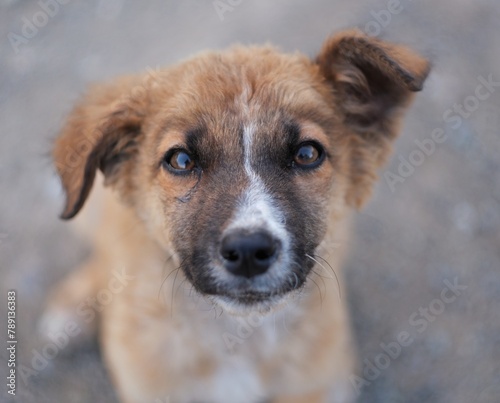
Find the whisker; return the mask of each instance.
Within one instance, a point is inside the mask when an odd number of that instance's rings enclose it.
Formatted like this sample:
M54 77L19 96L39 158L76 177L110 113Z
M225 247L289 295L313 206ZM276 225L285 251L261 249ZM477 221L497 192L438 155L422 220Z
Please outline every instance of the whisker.
M177 288L175 292L175 295L177 295L179 291L179 290L182 286L187 280L187 278L184 278Z
M339 299L341 299L341 292L340 283L338 277L333 268L327 261L318 255L315 257L317 257L323 260L329 267L333 273L335 277L337 284ZM308 254L306 254L306 256L315 262L326 271L326 267L313 257Z
M321 307L323 303L323 299L321 290L319 286L315 280L311 278L311 281L315 284L318 289L320 295L320 299L321 305Z
M163 286L165 282L172 273L176 270L178 270L178 267L177 269L173 269L163 280L160 286L158 294L158 299L160 298L160 294ZM169 261L169 260L173 258L174 254L171 254L165 261L163 265L163 271L165 271L166 266Z
M172 285L171 296L171 304L170 309L171 313L171 317L173 317L173 313L174 295L174 289L177 276L181 267L182 266L179 266L176 271L176 273L174 277L174 280Z
M326 284L324 279L326 278L326 277L322 275L315 270L314 269L312 270L313 274L314 274L320 278L323 284L323 286L325 290L326 293Z
M325 276L320 273L317 271L313 269L312 271L315 275L319 277L324 281L324 279L333 279L333 277L331 276Z
M339 299L341 299L341 288L339 279L335 270L329 262L321 256L319 255L313 255L316 257L320 259L324 262L325 262L333 274L335 278L337 284L339 295ZM323 265L320 266L324 269L325 269Z
M297 289L299 284L299 280L297 274L294 272L292 272L293 276L294 276L295 282L294 289Z

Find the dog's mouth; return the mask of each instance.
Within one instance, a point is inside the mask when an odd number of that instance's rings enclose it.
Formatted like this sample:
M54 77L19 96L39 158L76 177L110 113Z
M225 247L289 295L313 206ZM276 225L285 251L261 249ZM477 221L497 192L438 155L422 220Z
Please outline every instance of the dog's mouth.
M278 307L294 295L299 294L305 285L309 273L313 265L306 260L302 265L294 265L293 269L289 267L276 267L270 272L251 278L229 276L220 269L215 268L209 269L197 269L193 267L183 267L186 276L198 292L206 297L217 305L221 306L224 310L238 314L244 314L253 311L268 312Z
M238 288L229 290L216 294L226 300L231 300L242 305L250 306L255 304L264 303L280 299L290 293L299 290L303 287L305 281L300 281L297 279L293 284L289 283L280 287L266 291L260 291L253 289L250 287L238 290Z
M237 290L225 290L211 295L222 297L228 299L234 300L240 303L245 304L250 304L265 301L274 297L282 295L287 292L281 292L281 290L277 290L276 292L270 291L260 291L249 289L239 291Z
M296 293L301 291L303 284L300 287L296 288L283 289L272 292L266 292L248 291L237 294L233 293L213 295L211 298L212 302L219 306L225 311L230 314L238 316L244 316L253 313L266 314L280 308L280 306L284 305L289 298Z

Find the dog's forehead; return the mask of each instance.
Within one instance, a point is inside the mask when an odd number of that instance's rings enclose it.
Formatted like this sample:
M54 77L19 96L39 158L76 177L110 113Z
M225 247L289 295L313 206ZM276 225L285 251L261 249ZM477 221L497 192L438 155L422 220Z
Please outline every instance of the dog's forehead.
M170 111L167 124L171 126L175 120L178 132L202 134L196 142L201 148L229 152L234 152L241 149L244 143L244 133L252 133L252 146L282 146L290 137L279 135L287 132L291 125L301 121L312 121L321 126L331 126L332 109L327 99L329 95L319 79L315 65L303 56L281 54L269 48L245 49L241 48L222 54L211 54L196 58L182 65L178 69L174 86L171 90L166 109Z

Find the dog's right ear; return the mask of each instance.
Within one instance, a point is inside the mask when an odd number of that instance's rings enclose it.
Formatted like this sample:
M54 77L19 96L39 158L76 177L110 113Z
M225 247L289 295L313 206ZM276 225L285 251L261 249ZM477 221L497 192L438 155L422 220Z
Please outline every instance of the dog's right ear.
M116 182L120 177L119 173L130 160L137 151L137 143L141 135L141 129L147 106L147 82L141 81L139 77L125 77L109 85L96 86L89 91L82 101L71 113L60 135L56 140L53 152L54 161L66 195L66 203L61 218L69 219L75 216L82 207L91 189L96 173L99 168L104 174L107 184Z
M376 171L384 162L399 131L399 123L404 112L413 98L413 93L421 90L430 69L430 64L426 59L406 47L382 41L368 36L359 31L353 30L339 33L326 41L316 61L325 80L330 85L335 97L337 109L342 113L345 126L349 129L351 153L350 176L351 186L347 194L346 199L349 205L360 208L366 201L376 178Z
M324 77L330 82L337 95L339 106L345 116L345 123L358 132L364 133L377 131L382 132L387 131L395 119L395 115L407 108L412 98L412 93L422 90L425 81L430 69L430 63L418 54L403 46L390 43L368 36L357 30L351 30L339 33L326 41L316 60Z

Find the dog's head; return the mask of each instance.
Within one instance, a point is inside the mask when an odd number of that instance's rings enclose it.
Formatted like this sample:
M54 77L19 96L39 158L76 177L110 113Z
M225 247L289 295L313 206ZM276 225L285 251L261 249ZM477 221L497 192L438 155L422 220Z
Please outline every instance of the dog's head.
M78 213L90 191L97 168L103 172L108 185L115 189L122 201L134 209L154 237L177 258L187 278L200 293L213 296L222 305L266 309L292 290L298 290L305 282L314 262L311 258L323 238L345 206L360 207L368 197L377 169L387 156L403 110L408 106L413 92L421 90L429 69L426 61L409 50L350 31L328 39L315 61L299 54L282 54L271 48L237 47L222 53L207 53L165 70L119 80L109 85L94 88L71 115L55 146L54 157L67 197L63 218L70 218Z

